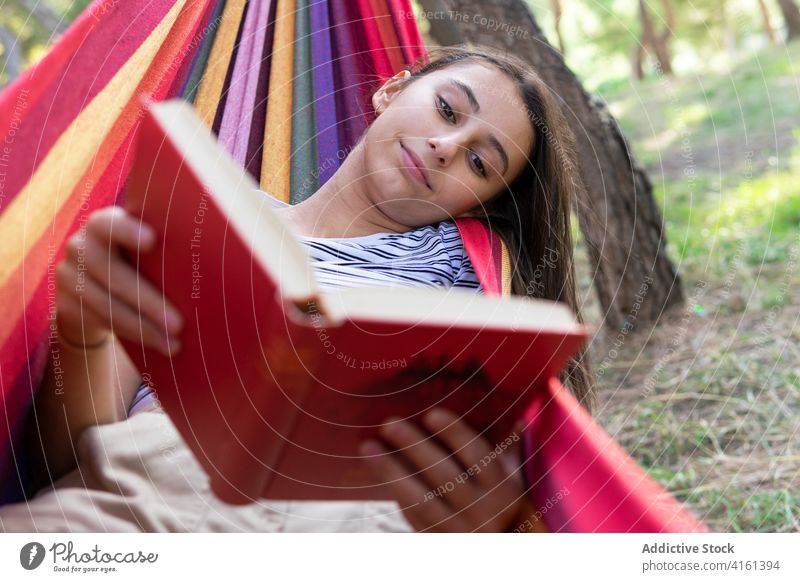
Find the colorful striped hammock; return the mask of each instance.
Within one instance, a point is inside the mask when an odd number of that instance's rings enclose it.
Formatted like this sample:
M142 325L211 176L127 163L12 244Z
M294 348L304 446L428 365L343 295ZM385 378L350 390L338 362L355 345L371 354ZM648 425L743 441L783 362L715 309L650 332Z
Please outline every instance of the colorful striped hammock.
M146 101L178 97L189 100L235 160L260 181L263 189L278 198L295 204L309 196L333 174L371 120L370 92L384 79L426 54L409 0L154 0L143 3L95 0L41 60L0 94L0 201L0 341L0 503L22 499L26 491L26 462L22 452L23 426L55 340L55 266L62 256L64 241L85 222L92 210L122 201L131 161L131 148ZM617 445L585 415L571 413L572 397L555 382L555 397L541 403L540 425L562 432L568 441L547 435L536 458L561 469L552 473L557 479L528 476L537 503L543 503L577 474L563 459L572 459L567 448L582 448L589 427L596 456L582 459L591 468L570 483L605 487L591 480L597 459L622 463L625 481L613 480L609 503L587 505L582 492L542 518L549 531L688 531L701 527L617 448L610 457L604 447ZM488 292L508 293L509 268L501 245L476 223L462 222L460 228ZM566 414L578 423L563 423Z

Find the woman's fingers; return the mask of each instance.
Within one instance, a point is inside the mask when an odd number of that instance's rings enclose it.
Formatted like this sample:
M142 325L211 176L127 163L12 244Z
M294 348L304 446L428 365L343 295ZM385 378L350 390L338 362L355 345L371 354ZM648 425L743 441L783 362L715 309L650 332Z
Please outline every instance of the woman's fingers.
M406 517L416 531L437 531L449 522L452 527L452 510L446 507L440 499L430 496L427 485L414 475L416 471L411 469L397 457L397 453L391 453L382 445L376 441L368 441L361 446L361 453L391 491L394 499L398 502Z
M146 252L152 249L155 242L155 233L151 227L138 219L133 217L122 208L115 206L111 206L94 212L88 222L86 228L88 234L108 245L118 245L134 252L141 251Z
M430 487L425 493L430 497L436 494L446 497L446 501L454 506L463 506L472 502L476 497L471 484L467 484L467 476L451 452L443 448L428 434L410 422L389 419L381 431L382 436L397 450L397 454L411 467L418 472L424 482Z
M112 239L108 244L98 240L95 244L87 244L83 252L83 261L89 275L102 286L106 287L114 298L127 304L133 311L138 312L152 323L162 329L165 336L179 334L182 322L179 312L171 306L162 293L123 259ZM73 255L76 251L71 247L68 254ZM132 237L133 233L129 231L127 237Z
M72 344L82 346L92 346L100 344L108 338L109 332L104 321L88 309L84 309L78 296L68 293L59 293L57 299L57 308L58 328L61 335Z
M155 242L155 233L151 228L118 207L108 207L93 213L82 235L75 235L68 241L66 266L59 265L63 272L72 269L62 279L75 279L75 286L63 285L67 292L72 292L80 297L85 309L90 309L99 315L103 321L111 322L113 313L122 327L115 331L122 337L138 336L137 341L145 341L147 345L166 351L167 339L180 333L182 325L181 315L155 287L124 259L121 252L123 248L133 253L152 250ZM131 328L129 319L132 312L139 318L137 335ZM93 292L87 294L87 280L92 280L105 293L99 293L92 287ZM153 339L154 328L158 337ZM68 320L76 319L74 314Z
M74 328L79 325L84 330L99 325L103 328L114 332L118 337L128 339L158 350L165 354L174 353L181 347L176 339L171 341L163 333L160 327L143 317L124 302L111 295L108 290L89 275L84 274L80 281L77 280L77 270L59 267L59 285L68 288L80 288L80 293L59 293L58 304L58 312L76 314L80 318L80 322L70 321L70 327ZM75 342L75 330L73 329L67 339Z
M428 412L423 419L425 426L453 452L463 466L467 468L468 474L485 488L491 488L506 479L507 475L495 452L486 439L482 437L464 421L449 411L441 408L437 408Z

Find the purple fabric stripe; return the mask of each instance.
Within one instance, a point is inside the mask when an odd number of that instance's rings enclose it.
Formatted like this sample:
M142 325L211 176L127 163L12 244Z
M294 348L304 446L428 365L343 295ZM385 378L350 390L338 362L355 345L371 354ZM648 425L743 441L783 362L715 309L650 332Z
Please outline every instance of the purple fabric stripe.
M346 3L337 1L330 4L333 36L334 67L338 121L341 148L349 151L367 127L362 103L361 83L365 81L353 34L357 27L357 22L350 22Z
M21 449L26 443L23 432L25 428L34 395L41 382L49 352L48 331L41 334L39 341L35 343L27 362L15 379L11 389L0 404L0 412L7 421L9 442L13 443L14 449L10 447L0 447L0 505L20 501L25 497L30 484L28 455Z
M266 31L262 48L262 55L259 74L256 86L253 109L250 115L251 119L251 124L248 142L246 160L246 169L256 180L260 182L267 109L267 100L269 89L269 82L277 6L278 0L273 0L270 7Z
M243 33L237 54L225 109L218 138L225 148L242 166L246 166L249 143L253 118L252 114L255 104L264 46L264 42L269 22L269 15L271 0L254 0L248 7Z
M311 5L312 56L314 92L314 108L316 120L318 165L320 170L319 185L323 184L335 173L341 162L339 139L337 128L337 113L334 77L331 33L328 0L316 0Z

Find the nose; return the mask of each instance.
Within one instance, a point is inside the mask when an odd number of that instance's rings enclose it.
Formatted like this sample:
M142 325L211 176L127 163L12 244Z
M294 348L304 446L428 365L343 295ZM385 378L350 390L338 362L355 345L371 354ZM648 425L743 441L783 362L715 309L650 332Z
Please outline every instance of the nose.
M430 151L437 163L441 166L445 166L449 165L459 150L463 148L459 143L458 136L437 136L428 138L427 144Z

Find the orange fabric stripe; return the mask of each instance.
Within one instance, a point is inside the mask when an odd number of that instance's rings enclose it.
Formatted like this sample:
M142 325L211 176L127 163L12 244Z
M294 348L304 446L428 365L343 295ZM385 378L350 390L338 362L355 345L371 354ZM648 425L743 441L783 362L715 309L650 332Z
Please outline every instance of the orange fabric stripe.
M295 4L294 0L280 0L277 8L269 84L265 130L265 139L262 158L261 188L276 198L289 203L291 136L293 60L294 46L294 18Z
M227 0L223 13L220 26L215 38L209 60L200 85L194 105L198 115L208 127L212 127L219 105L227 72L234 52L234 46L246 4L246 0Z
M185 0L180 0L172 9L148 38L118 72L103 91L96 96L58 139L51 151L18 197L0 218L0 229L6 240L20 243L0 246L0 317L5 321L16 321L20 316L21 296L26 304L46 273L48 256L47 247L55 241L62 242L84 202L91 199L90 193L123 141L140 118L140 96L151 94L159 87L191 28L202 13L204 2L192 2L184 9ZM0 327L0 344L5 343L13 326Z
M501 239L500 243L502 248L501 261L501 280L502 296L511 296L511 274L512 276L510 257L506 245Z

